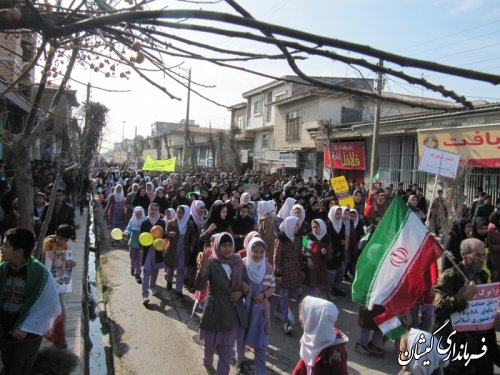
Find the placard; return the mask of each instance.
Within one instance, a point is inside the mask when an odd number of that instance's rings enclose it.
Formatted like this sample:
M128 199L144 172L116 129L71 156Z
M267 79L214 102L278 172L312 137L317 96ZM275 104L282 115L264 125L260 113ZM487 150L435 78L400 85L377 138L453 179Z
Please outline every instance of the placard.
M500 300L500 283L496 283L477 285L478 293L473 299L469 300L467 308L462 311L454 313L450 316L452 324L454 330L459 331L478 331L491 329L495 323L495 319Z
M418 170L430 173L439 175L444 177L455 178L460 160L460 155L453 153L444 151L434 148L425 146L420 161Z
M55 281L58 293L67 293L71 292L72 288L71 278L72 272L72 267L73 259L71 247L67 250L63 250L49 251L45 252L45 265L47 269L49 269L53 276Z
M350 208L354 208L354 201L352 197L349 192L349 186L346 180L345 176L334 177L334 178L330 179L331 184L339 200L339 204L342 206L347 206Z

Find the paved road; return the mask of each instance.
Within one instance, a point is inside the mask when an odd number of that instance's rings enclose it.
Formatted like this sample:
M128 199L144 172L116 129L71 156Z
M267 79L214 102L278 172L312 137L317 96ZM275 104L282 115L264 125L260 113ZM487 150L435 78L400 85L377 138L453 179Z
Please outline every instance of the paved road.
M107 312L114 329L115 340L114 345L116 372L126 374L206 374L201 365L202 346L195 340L200 316L190 317L193 302L192 295L186 292L188 297L187 302L180 302L175 297L175 293L167 291L162 270L158 279L160 295L156 297L150 297L150 308L146 309L142 304L140 285L130 276L128 253L123 249L117 247L103 254L104 271L109 279L109 286L112 290L107 308ZM399 370L396 356L393 351L394 346L392 342L386 342L386 353L384 359L363 357L354 351L357 331L357 305L346 297L337 299L336 303L340 310L338 325L350 338L348 345L349 361L349 374L396 374ZM296 326L292 334L287 336L282 332L279 320L274 318L269 348L268 367L270 374L290 374L299 356L299 342L302 331ZM252 353L248 352L246 357L253 359ZM278 298L274 296L272 300L273 306Z
M158 279L160 294L156 297L150 296L150 308L146 309L142 304L141 289L129 272L129 257L123 241L111 246L108 229L101 229L100 241L101 261L111 291L106 309L112 332L115 372L119 374L207 374L201 364L202 347L196 338L200 315L190 316L194 301L192 295L186 292L188 298L183 303L176 299L174 292L167 292L162 270ZM340 311L338 327L346 333L350 340L348 344L349 374L397 374L399 369L393 343L387 342L385 348L385 358L363 357L354 351L357 332L357 305L352 302L349 297L340 297L335 301ZM290 374L299 357L300 337L303 332L297 325L291 335L286 335L282 332L279 320L273 318L268 357L269 374ZM96 214L96 221L103 228L101 218ZM247 351L246 356L253 361L253 354ZM274 306L278 297L273 295L271 301Z

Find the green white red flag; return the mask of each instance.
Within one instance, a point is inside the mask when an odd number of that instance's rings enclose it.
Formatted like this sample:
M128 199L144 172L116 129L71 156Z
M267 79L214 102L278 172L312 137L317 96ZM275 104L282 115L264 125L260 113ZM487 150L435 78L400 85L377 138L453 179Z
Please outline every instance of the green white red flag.
M384 306L386 310L394 315L403 314L416 303L418 299L426 289L425 281L423 275L442 254L442 248L422 222L404 203L399 196L395 196L391 204L363 251L357 262L355 278L352 288L353 301L372 309L375 304Z

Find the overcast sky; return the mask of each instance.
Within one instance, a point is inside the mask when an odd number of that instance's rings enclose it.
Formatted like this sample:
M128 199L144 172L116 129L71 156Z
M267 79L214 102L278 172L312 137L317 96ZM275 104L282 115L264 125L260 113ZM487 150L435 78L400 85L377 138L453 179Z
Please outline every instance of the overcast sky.
M363 0L240 0L241 4L259 20L334 38L367 45L391 52L500 75L500 3L496 0L387 0L383 1ZM91 82L93 86L124 91L109 93L96 88L92 89L91 100L103 103L110 109L108 130L105 137L108 142L121 140L123 134L127 138L132 138L136 127L138 134L149 135L151 124L155 121L177 122L186 116L186 89L159 76L155 79L162 81L173 94L180 97L182 101L173 100L133 74L130 80L107 78L97 73L79 70L74 77L83 82ZM197 61L186 61L183 66L192 69L192 80L215 88L199 89L205 95L225 105L231 105L243 101L242 93L271 80ZM442 74L412 70L408 72L449 88L473 100L500 101L500 88L492 85L459 78L447 77ZM192 94L191 101L190 118L202 126L229 127L230 115L227 109L219 107ZM336 64L319 59L299 63L307 74L319 76L360 77L358 72L341 64ZM264 50L259 44L198 34L197 40L221 45L227 48L242 48L247 51L260 52ZM385 83L384 90L398 93L430 97L440 96L389 77ZM246 67L277 76L293 74L284 62L249 62ZM235 13L224 3L205 5L163 1L170 9L201 8ZM80 102L85 101L85 87L73 81L71 88L77 90ZM373 78L375 74L363 72L365 77ZM186 35L180 30L174 30L175 35ZM172 58L171 66L180 62ZM266 50L277 54L278 50Z

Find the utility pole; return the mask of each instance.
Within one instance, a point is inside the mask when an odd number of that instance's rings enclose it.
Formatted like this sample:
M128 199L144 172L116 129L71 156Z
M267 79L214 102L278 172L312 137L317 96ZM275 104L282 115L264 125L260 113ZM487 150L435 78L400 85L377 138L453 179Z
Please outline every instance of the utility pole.
M374 121L372 141L371 157L370 162L370 180L374 177L378 163L377 151L379 131L380 120L381 102L379 99L375 99ZM378 95L382 95L383 81L383 75L380 69L377 74L377 85L376 90ZM379 61L379 66L382 67L383 65L383 61L381 58Z
M190 102L190 94L191 88L190 90L191 82L191 69L190 67L188 74L188 85L187 104L186 108L185 127L184 147L183 152L183 164L185 167L188 166L189 162L189 158L187 156L190 140L189 122Z
M330 161L330 178L334 178L334 171L332 154L331 149L331 143L332 127L332 123L331 118L330 120L320 121L320 123L322 127L324 138L325 136L327 150Z

